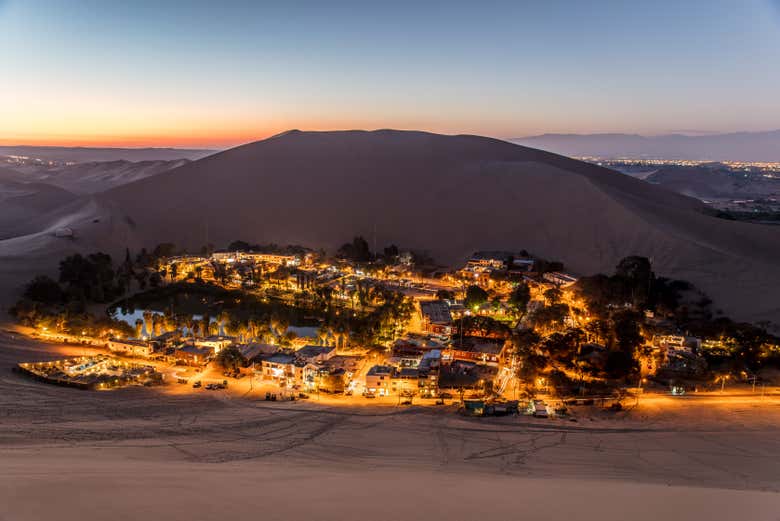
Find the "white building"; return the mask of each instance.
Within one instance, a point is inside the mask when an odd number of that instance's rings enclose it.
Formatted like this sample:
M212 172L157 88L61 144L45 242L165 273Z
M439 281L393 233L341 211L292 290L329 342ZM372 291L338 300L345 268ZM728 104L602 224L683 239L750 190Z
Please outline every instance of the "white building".
M108 347L110 351L127 356L140 357L148 357L153 353L154 347L152 343L140 340L127 340L112 338L108 342Z

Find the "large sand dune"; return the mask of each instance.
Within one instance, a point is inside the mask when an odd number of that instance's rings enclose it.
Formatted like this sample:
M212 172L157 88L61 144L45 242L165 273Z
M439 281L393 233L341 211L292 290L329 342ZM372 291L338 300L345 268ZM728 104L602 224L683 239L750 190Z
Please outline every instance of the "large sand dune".
M86 352L80 346L43 346L0 332L0 518L17 521L47 519L248 519L300 520L317 519L370 520L425 519L435 520L512 519L642 521L694 519L776 521L780 506L780 483L777 398L700 403L695 398L662 400L663 407L646 406L614 416L579 416L579 423L528 418L471 419L458 416L451 408L339 407L303 402L260 402L258 394L243 397L226 391L193 393L177 385L162 389L135 388L109 392L80 391L43 384L9 372L18 360L42 360Z
M612 270L620 258L634 253L651 257L658 274L691 280L711 295L719 307L740 318L780 320L780 306L774 296L780 288L780 229L725 221L702 214L700 202L594 165L492 139L472 136L445 136L416 132L385 131L311 132L294 131L217 154L168 172L102 193L101 200L114 204L133 221L138 239L149 245L167 240L192 249L209 242L222 246L235 239L263 242L296 243L331 249L359 232L381 247L393 242L407 248L425 249L442 262L458 263L475 249L526 249L542 256L564 260L572 271L583 274Z

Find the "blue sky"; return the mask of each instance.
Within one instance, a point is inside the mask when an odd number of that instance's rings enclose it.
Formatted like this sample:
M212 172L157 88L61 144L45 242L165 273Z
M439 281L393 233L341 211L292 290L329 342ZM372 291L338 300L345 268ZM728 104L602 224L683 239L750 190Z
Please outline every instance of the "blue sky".
M780 128L780 2L766 0L621 2L616 1L408 2L205 2L62 0L0 0L0 142L103 143L190 145L227 145L255 139L289 128L414 128L451 133L465 132L510 137L549 132L631 132L651 134L679 131L710 132Z

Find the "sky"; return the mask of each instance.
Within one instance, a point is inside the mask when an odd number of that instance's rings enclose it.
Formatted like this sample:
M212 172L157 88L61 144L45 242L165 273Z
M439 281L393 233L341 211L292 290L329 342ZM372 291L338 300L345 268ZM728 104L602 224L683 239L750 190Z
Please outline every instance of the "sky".
M0 0L0 144L226 147L259 139L288 129L403 128L448 133L472 133L507 138L547 133L704 133L780 129L780 0L528 1L294 1Z

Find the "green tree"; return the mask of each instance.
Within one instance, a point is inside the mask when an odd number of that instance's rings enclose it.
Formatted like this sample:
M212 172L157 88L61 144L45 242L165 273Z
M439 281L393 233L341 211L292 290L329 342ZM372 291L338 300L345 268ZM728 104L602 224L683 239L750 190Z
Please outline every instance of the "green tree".
M235 371L244 364L244 359L239 350L236 346L227 346L219 351L216 357L216 361L219 366L228 371Z
M488 296L487 292L480 287L475 285L472 285L467 288L466 292L466 296L464 301L464 305L466 308L473 309L474 307L478 307L487 302Z
M519 314L524 314L530 301L531 296L530 289L527 283L521 282L513 290L509 297L508 302L513 309Z

